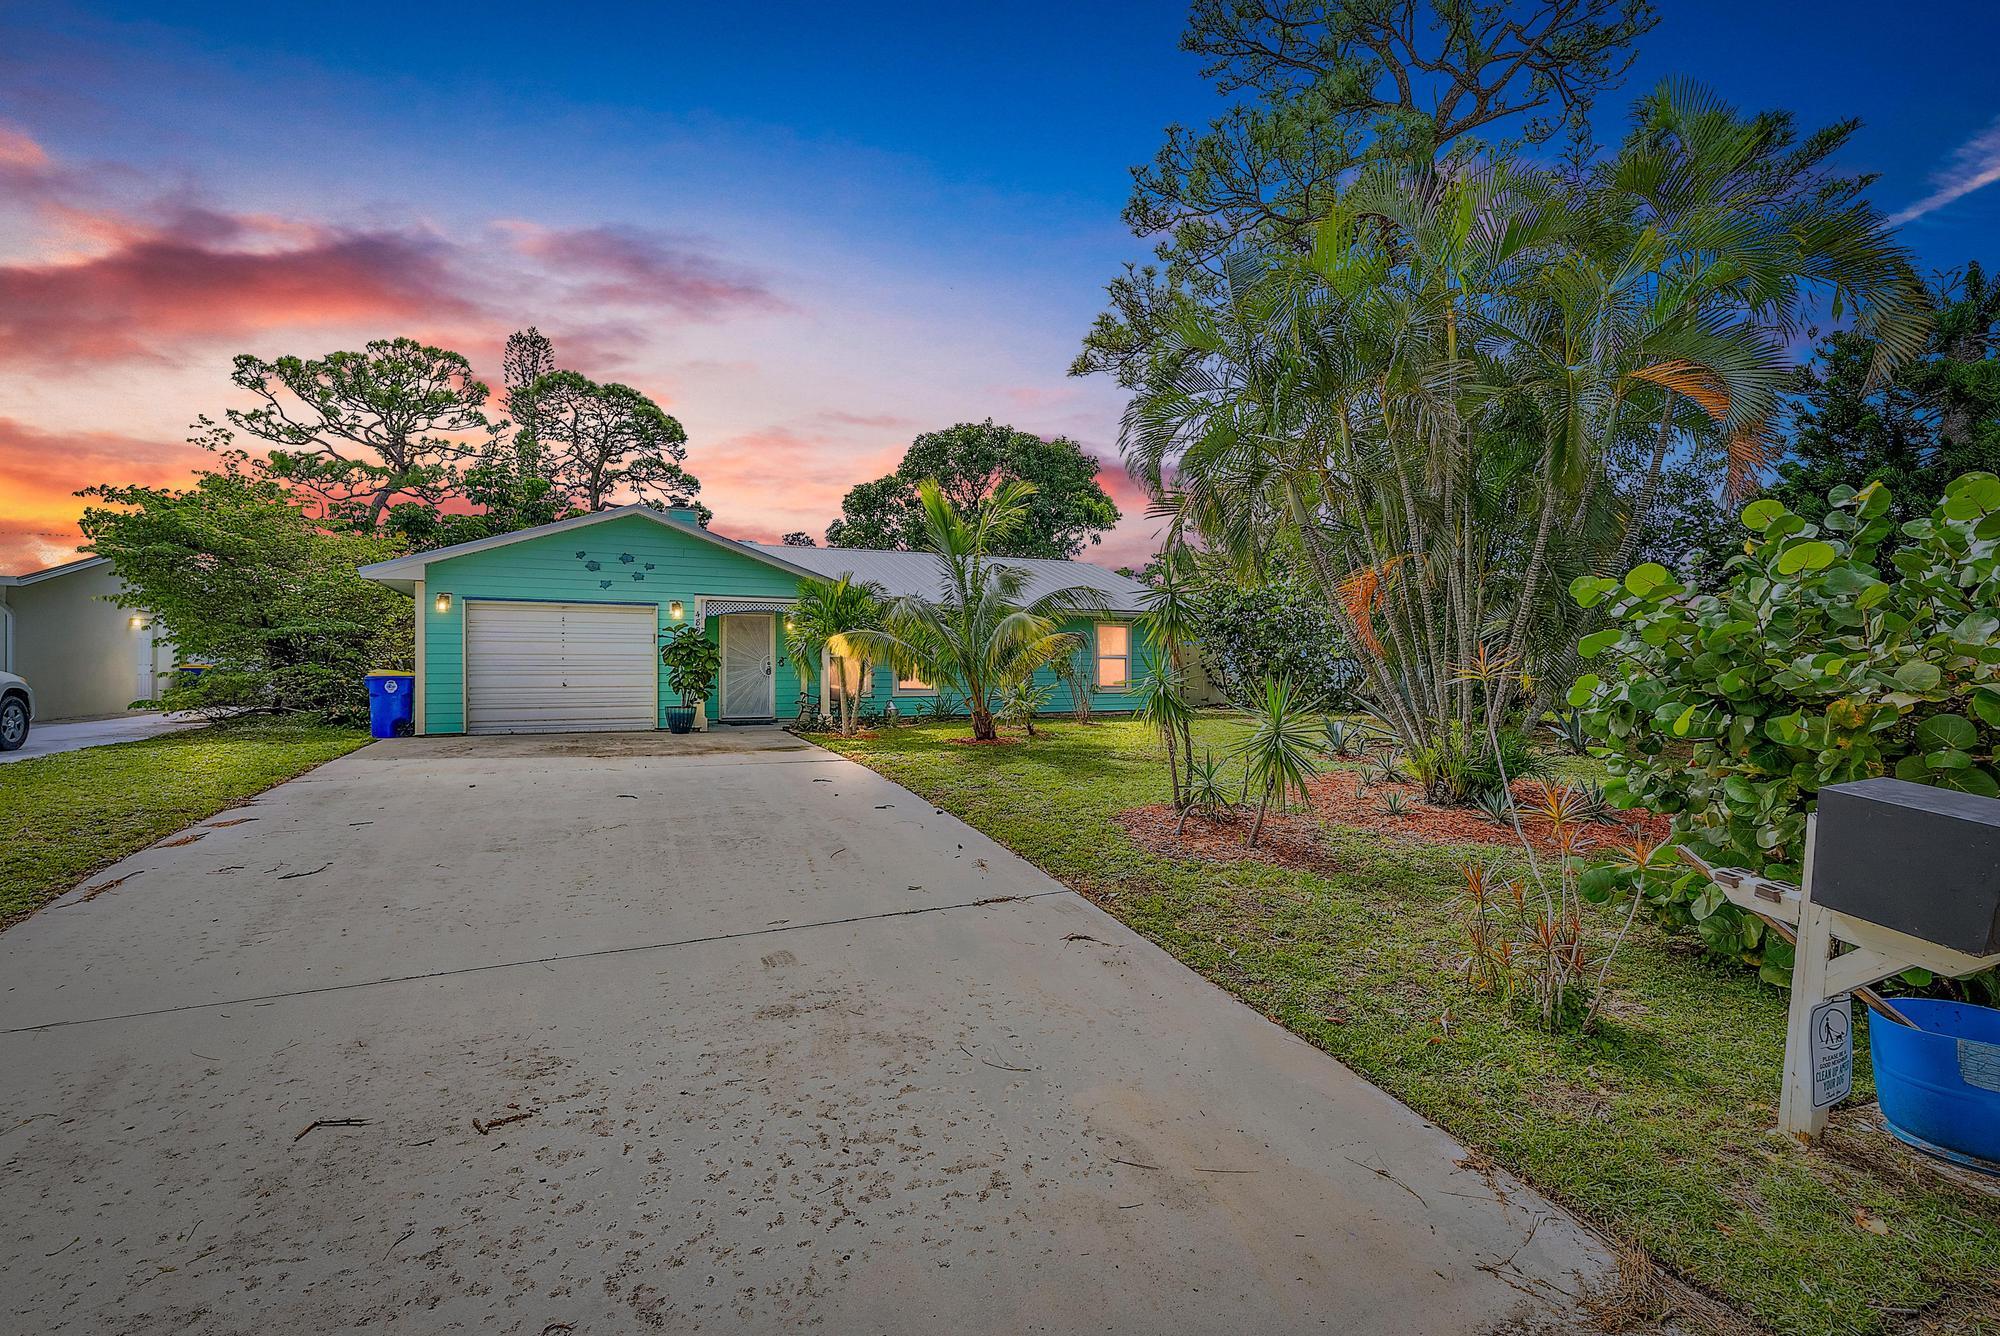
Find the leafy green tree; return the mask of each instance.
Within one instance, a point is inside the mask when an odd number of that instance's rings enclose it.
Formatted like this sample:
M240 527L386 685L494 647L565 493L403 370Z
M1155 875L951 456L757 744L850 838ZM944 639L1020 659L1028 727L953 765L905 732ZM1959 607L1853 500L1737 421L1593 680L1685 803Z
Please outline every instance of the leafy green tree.
M918 436L892 475L853 487L842 500L843 516L829 527L826 540L833 546L910 550L926 543L928 521L917 490L922 480L935 479L945 499L962 514L969 514L1009 480L1032 484L1023 515L994 549L994 555L1057 558L1073 558L1121 518L1118 510L1098 481L1099 463L1068 437L1046 439L986 420Z
M1640 565L1619 580L1585 576L1571 590L1580 604L1606 606L1615 623L1584 638L1579 650L1592 665L1568 696L1609 755L1613 776L1606 798L1671 814L1675 839L1714 865L1743 867L1786 882L1800 879L1807 816L1824 785L1885 776L2000 797L2000 476L1977 471L1951 482L1933 512L1900 526L1901 547L1885 559L1886 541L1899 533L1893 496L1880 483L1832 489L1818 525L1767 497L1742 511L1748 541L1716 592L1692 592L1658 564ZM1657 888L1656 903L1668 916L1692 922L1715 951L1768 963L1767 979L1788 978L1790 953L1766 938L1760 921L1731 908L1719 889L1692 873ZM1607 890L1610 874L1598 874L1585 890Z
M964 699L976 741L996 741L995 701L1005 699L1016 684L1077 649L1081 637L1061 629L1064 620L1104 606L1101 592L1081 585L1054 589L1031 601L1024 598L1028 575L1019 567L994 560L1027 517L1035 488L1022 480L1005 480L964 513L953 505L937 482L926 478L917 488L924 519L924 550L939 558L942 578L939 595L898 597L888 605L884 629L849 632L844 640L857 653L919 675L941 693L949 689Z
M546 455L553 480L586 513L616 505L620 494L671 505L688 505L701 484L684 469L687 437L680 423L640 391L619 383L599 384L574 371L554 371L540 376L510 397L513 410L533 426L533 439Z
M357 719L368 711L364 675L371 670L408 666L413 656L409 598L356 575L357 566L395 556L401 548L392 538L347 530L327 530L306 512L297 493L275 479L245 472L239 460L231 459L223 471L203 473L189 489L99 486L82 493L97 503L86 508L80 524L93 552L111 559L125 587L121 603L153 612L165 622L182 658L214 665L200 677L168 687L163 700L168 709L251 709Z
M427 550L509 533L582 514L548 472L545 454L538 441L519 433L512 442L494 441L462 475L462 496L474 509L468 511L444 510L412 503L391 507L391 529L402 535L412 550Z
M1926 517L1951 480L1974 470L2000 470L2000 288L1977 263L1932 285L1930 296L1938 317L1924 352L1881 383L1874 376L1878 340L1846 330L1822 340L1811 363L1801 370L1787 414L1785 452L1766 494L1814 522L1825 513L1827 491L1836 486L1881 482L1894 499L1890 516L1898 524ZM1893 535L1884 550L1894 551Z
M501 430L483 412L489 393L461 354L405 338L371 341L360 351L340 351L316 360L287 356L269 362L247 353L234 359L231 382L259 400L255 409L226 411L231 426L277 447L258 468L319 501L326 521L372 531L382 526L392 505L400 500L433 507L460 492L459 464L474 458ZM227 445L227 431L204 417L197 422L198 438L211 445Z
M784 546L803 547L812 547L817 546L816 540L808 533L804 531L793 531L784 534L781 541Z
M1154 162L1136 169L1124 219L1135 236L1155 242L1156 264L1128 270L1109 287L1110 311L1099 317L1072 372L1112 371L1127 379L1181 299L1210 296L1230 254L1248 244L1271 245L1301 253L1310 248L1317 221L1355 167L1372 159L1421 164L1477 141L1489 147L1545 144L1563 134L1579 135L1595 99L1618 86L1633 60L1632 44L1658 21L1647 0L1500 0L1272 0L1268 3L1194 0L1180 47L1206 61L1202 71L1222 96L1240 98L1203 130L1171 125Z
M1302 689L1330 703L1343 700L1360 674L1336 620L1313 586L1294 569L1273 568L1241 580L1221 563L1205 562L1197 566L1190 593L1199 630L1198 653L1208 677L1229 699L1242 704L1252 699L1266 679L1284 677L1298 683Z

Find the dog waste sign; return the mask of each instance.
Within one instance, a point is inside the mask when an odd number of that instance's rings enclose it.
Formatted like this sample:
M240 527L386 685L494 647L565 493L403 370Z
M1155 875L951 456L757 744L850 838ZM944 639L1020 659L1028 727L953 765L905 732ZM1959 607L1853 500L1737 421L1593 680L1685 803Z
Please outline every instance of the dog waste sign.
M1851 1093L1853 1073L1853 1044L1851 1002L1850 995L1844 993L1821 1002L1815 1007L1811 1018L1813 1101L1815 1107L1824 1108L1838 1103Z

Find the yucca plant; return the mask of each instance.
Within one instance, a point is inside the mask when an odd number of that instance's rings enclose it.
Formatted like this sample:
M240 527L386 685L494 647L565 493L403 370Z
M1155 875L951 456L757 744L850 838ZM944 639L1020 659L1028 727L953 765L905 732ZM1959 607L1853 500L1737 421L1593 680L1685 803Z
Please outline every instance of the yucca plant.
M1379 809L1384 816L1401 816L1408 815L1411 809L1402 792L1392 790L1385 795Z
M1283 807L1295 796L1302 801L1308 798L1307 782L1319 772L1320 739L1324 732L1316 723L1316 704L1301 698L1289 679L1283 677L1265 681L1262 697L1253 706L1253 730L1234 748L1234 755L1245 765L1250 782L1260 793L1258 812L1246 843L1254 848L1273 798Z
M1190 763L1185 802L1175 829L1176 838L1183 832L1189 812L1197 812L1212 821L1232 806L1223 777L1224 762L1218 762L1210 751L1205 751L1201 759Z
M1186 694L1184 679L1166 658L1156 656L1135 689L1140 700L1138 718L1156 728L1164 742L1169 769L1172 803L1178 811L1186 807L1186 786L1180 760L1181 748L1192 744L1186 741L1194 709Z

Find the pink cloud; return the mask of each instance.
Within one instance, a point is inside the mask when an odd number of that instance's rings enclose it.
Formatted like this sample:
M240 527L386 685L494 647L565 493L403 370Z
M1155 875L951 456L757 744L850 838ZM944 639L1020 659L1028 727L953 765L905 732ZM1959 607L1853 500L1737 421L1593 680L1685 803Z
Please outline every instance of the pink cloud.
M758 277L725 264L688 241L629 227L610 225L571 229L552 229L514 219L497 224L516 253L540 262L559 277L579 281L582 295L604 303L660 307L703 318L744 310L767 311L786 309Z
M241 339L264 331L474 315L478 307L455 291L443 249L434 239L408 233L327 231L307 244L276 249L239 249L231 244L240 232L204 215L199 226L170 228L131 238L88 260L47 264L23 263L0 266L0 355L46 363L159 357L172 348L197 340Z

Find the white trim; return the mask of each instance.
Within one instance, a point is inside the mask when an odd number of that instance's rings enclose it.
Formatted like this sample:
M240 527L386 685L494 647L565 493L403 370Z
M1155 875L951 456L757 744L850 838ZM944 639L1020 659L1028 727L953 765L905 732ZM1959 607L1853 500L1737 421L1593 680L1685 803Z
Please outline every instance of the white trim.
M425 735L426 715L425 705L427 624L428 612L426 583L419 579L414 586L414 690L412 731L415 736Z
M683 522L646 503L635 503L503 534L358 567L358 573L364 578L386 583L421 579L427 564L547 536L630 516L640 517L797 576L817 578L814 572L693 524Z
M0 615L4 615L4 622L0 622L0 626L4 626L4 644L0 644L0 672L13 673L14 666L16 622L13 609L8 604L0 603Z
M918 687L905 687L902 682L902 675L899 671L892 669L893 676L891 697L913 697L917 698L934 697L939 693L935 684Z
M796 601L794 597L776 596L697 595L694 600L695 612L693 624L697 629L703 629L709 616L721 616L741 612L768 612L781 616L789 612ZM718 611L710 612L711 604L725 605ZM664 611L668 604L662 603L661 607Z
M0 587L16 587L29 585L94 568L100 565L109 564L110 559L102 556L86 556L51 568L16 576L0 576Z
M1093 691L1129 694L1132 687L1132 624L1128 622L1110 621L1097 621L1092 624ZM1107 656L1103 650L1101 631L1113 627L1121 629L1125 637L1124 653ZM1103 677L1103 664L1107 657L1121 660L1124 664L1124 678L1116 683L1107 683Z

